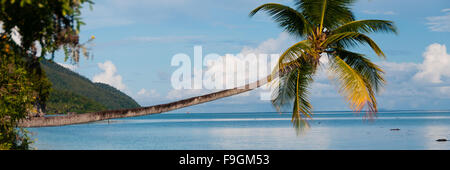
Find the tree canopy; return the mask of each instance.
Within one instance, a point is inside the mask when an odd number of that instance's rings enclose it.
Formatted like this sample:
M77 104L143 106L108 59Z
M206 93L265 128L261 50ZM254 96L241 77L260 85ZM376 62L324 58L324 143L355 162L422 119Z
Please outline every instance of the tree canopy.
M84 44L79 42L79 36L80 26L84 24L80 17L83 4L94 4L89 0L48 0L44 1L26 0L0 0L0 22L2 27L0 30L0 70L1 74L0 85L0 102L2 106L0 109L0 149L28 149L30 141L23 129L17 129L17 122L25 118L47 100L51 85L40 66L39 59L45 59L46 54L51 54L51 59L53 59L57 50L62 49L65 51L65 60L69 59L74 62L78 62L81 53L88 57L89 53ZM39 50L41 54L37 54Z

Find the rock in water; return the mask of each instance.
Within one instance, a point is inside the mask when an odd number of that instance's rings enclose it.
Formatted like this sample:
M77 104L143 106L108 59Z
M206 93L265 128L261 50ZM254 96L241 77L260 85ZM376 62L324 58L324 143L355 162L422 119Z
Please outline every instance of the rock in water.
M444 139L438 139L435 141L441 142L445 142L449 140L442 138Z
M394 128L396 129L389 129L392 131L399 131L401 129L398 128Z

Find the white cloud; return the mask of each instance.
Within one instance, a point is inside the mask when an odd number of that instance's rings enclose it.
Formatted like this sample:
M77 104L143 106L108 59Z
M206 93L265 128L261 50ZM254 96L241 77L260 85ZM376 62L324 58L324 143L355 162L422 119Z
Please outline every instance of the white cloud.
M425 18L428 20L427 26L428 25L429 25L429 29L431 29L431 31L442 32L450 32L450 8L447 8L440 11L446 14L442 15L443 16L435 16Z
M170 102L166 99L162 97L161 97L160 93L155 89L150 89L142 88L136 93L128 92L128 94L140 104L143 106L155 105L158 104Z
M295 42L288 33L284 32L282 32L276 39L272 38L269 39L261 43L255 48L250 47L246 46L242 49L241 53L245 55L246 54L252 53L259 54L263 53L267 54L276 53L280 53L295 43Z
M141 89L138 93L138 95L143 95L147 92L146 91L145 89Z
M424 62L419 66L420 70L414 77L415 80L428 82L435 83L443 83L442 78L445 77L447 78L450 77L450 56L447 52L446 50L446 46L435 43L428 46L426 51L423 55L424 59Z
M383 89L383 91L377 98L380 108L389 109L448 109L448 104L450 97L450 75L448 69L450 66L450 57L447 52L444 44L432 44L428 46L423 54L424 59L422 63L415 63L401 62L397 63L384 61L377 64L385 71L385 78L387 82Z
M118 71L117 70L114 64L110 61L106 61L105 63L98 63L98 67L103 70L103 72L95 75L92 79L93 82L99 82L103 83L108 84L120 90L125 90L126 88L122 81L122 77L116 73Z
M141 90L137 92L137 95L140 97L159 97L159 95L155 89L150 89L149 91L143 88Z
M273 67L272 60L276 62L280 54L289 47L295 42L288 33L283 32L276 38L271 38L261 43L256 47L252 47L246 46L241 50L240 55L227 55L217 59L212 59L205 62L215 63L206 69L207 70L212 72L221 73L218 77L220 79L225 80L224 87L236 87L236 85L230 85L231 78L232 80L234 77L236 82L246 82L246 84L256 81L269 75ZM246 61L248 64L244 70L235 69L235 65L226 63L228 62L244 64ZM273 54L277 58L271 58ZM265 66L265 69L261 68ZM240 85L245 85L241 83Z
M61 63L56 63L72 71L75 71L78 67L78 65L69 64Z
M269 59L271 54L279 54L284 50L294 43L294 42L287 33L282 33L276 38L272 38L265 41L254 47L244 46L240 53L236 55L228 54L224 56L219 56L208 58L204 58L204 63L207 63L206 68L203 68L203 80L210 82L213 84L203 83L203 90L193 89L171 90L166 97L169 99L178 99L197 96L215 91L237 87L256 81L268 75L271 71L270 63L272 61ZM246 61L247 65L245 70L239 70L237 63L244 64ZM267 67L266 70L258 68L259 65L264 65L264 59L267 59L265 63ZM250 93L239 94L238 96L249 96ZM267 54L267 58L259 57L260 54ZM194 73L200 70L194 69ZM216 81L220 81L217 85ZM200 82L194 82L195 83L202 83ZM253 54L255 55L248 55Z

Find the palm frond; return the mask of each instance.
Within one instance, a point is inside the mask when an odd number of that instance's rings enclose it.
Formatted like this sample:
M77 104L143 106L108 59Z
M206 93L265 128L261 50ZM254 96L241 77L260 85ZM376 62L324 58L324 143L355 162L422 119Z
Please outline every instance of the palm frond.
M301 13L292 8L291 7L275 3L268 3L260 6L251 11L249 15L250 17L255 15L257 12L261 11L261 10L266 12L271 16L274 21L278 23L280 27L284 28L286 32L288 32L298 37L304 37L311 30L311 26L310 24Z
M352 52L341 49L335 49L332 53L332 55L337 56L338 56L351 67L357 71L360 75L366 79L368 84L370 84L370 85L375 92L378 92L385 83L384 75L384 71L378 66L372 62L362 54Z
M341 49L335 49L330 56L342 56L340 58L357 72L362 76L366 84L366 87L369 94L370 100L371 101L367 103L368 107L367 117L372 118L377 111L377 104L375 94L380 91L381 87L385 85L384 72L380 67L373 63L367 58L364 55L348 51Z
M301 117L300 112L300 103L298 99L295 99L294 101L293 114L291 122L292 122L293 126L298 134L299 134L308 128L309 128L309 124L307 120Z
M339 33L330 35L322 44L322 47L343 48L355 47L362 44L366 44L370 46L373 51L380 57L385 58L385 54L384 53L376 43L369 37L361 33L355 32L345 32L343 33Z
M330 65L330 70L332 71L335 81L340 85L339 92L345 96L347 100L350 104L351 109L355 111L360 111L368 103L369 110L373 110L372 107L376 105L374 101L375 99L374 94L370 85L361 74L350 66L343 60L339 56L335 56Z
M293 105L292 121L293 125L298 128L302 126L301 124L303 117L311 117L311 113L312 107L309 101L308 97L309 93L308 89L313 80L312 77L312 68L307 62L303 62L301 66L295 67L295 69L284 75L279 77L278 81L274 82L276 87L272 94L272 103L275 108L281 113L282 109Z
M352 21L342 25L331 32L332 34L348 32L368 33L377 32L389 33L393 33L397 34L397 30L396 27L392 21L382 20L358 20L356 21Z
M323 28L333 29L342 24L355 20L354 14L351 12L350 5L354 3L355 0L296 0L295 4L298 10L302 12L302 13L309 22L318 27L323 23ZM323 18L323 22L322 21Z
M323 31L323 27L324 23L325 15L327 7L327 0L323 0L322 9L321 20L319 30L321 32Z
M308 51L312 50L311 49L311 45L308 40L305 40L298 42L290 47L281 54L278 60L277 66L273 69L272 73L272 77L276 77L275 76L278 72L282 72L283 73L288 71L292 69L292 67L298 66L302 65L298 62L302 61L306 61L308 59L306 58Z
M275 79L271 82L271 86L272 85L274 90L272 92L272 101L271 99L272 104L278 112L282 112L283 110L292 106L292 102L294 101L295 97L295 88L295 84L294 80L296 79L294 75L296 73L294 72L290 72L287 74L279 77Z

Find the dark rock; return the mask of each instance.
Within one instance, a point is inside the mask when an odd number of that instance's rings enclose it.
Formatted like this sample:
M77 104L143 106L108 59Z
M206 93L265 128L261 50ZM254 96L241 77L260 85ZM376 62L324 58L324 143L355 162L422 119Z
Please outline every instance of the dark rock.
M392 131L399 131L401 129L397 128L393 128L395 129L389 129Z
M435 141L441 142L445 142L449 140L443 138L442 139L438 139Z

